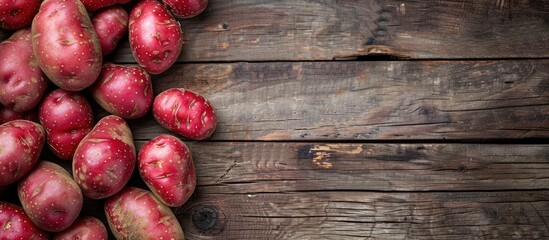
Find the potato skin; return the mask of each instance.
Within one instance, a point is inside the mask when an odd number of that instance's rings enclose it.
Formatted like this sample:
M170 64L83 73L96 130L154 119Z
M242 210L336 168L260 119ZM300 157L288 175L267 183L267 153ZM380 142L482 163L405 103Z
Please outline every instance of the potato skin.
M26 120L14 120L0 125L0 169L2 169L2 174L0 174L0 186L6 186L16 182L28 173L37 162L42 149L45 143L46 135L44 128L39 124Z
M179 18L191 18L196 16L203 12L206 8L209 0L162 0L174 15Z
M133 187L127 187L116 195L108 199L105 203L105 213L107 217L109 227L117 239L145 239L149 240L164 239L185 240L183 231L178 221L170 208L162 203L149 191Z
M45 129L47 133L47 145L56 156L64 160L71 160L80 141L90 132L94 125L93 114L92 108L84 96L77 92L71 92L61 89L56 89L48 94L43 100L39 109L39 121Z
M66 170L57 164L47 161L40 161L36 167L18 184L17 189L19 199L25 211L33 222L40 228L50 232L58 232L67 229L77 218L83 206L83 196L80 189Z
M104 224L98 219L94 217L89 216L85 216L79 218L67 229L61 232L55 234L53 240L76 240L74 239L83 240L108 240L108 235L107 230Z
M48 233L41 229L36 226L26 214L22 208L16 205L10 203L4 202L0 202L0 226L4 226L0 230L0 240L19 239L48 240Z
M82 140L78 146L74 155L72 165L73 175L76 182L80 187L85 196L92 199L100 199L109 197L120 191L130 179L136 164L136 152L131 131L127 123L120 117L114 115L110 115L101 119L87 135Z
M25 0L21 1L5 0L0 0L0 29L12 30L16 30L24 28L30 25L35 15L38 11L42 0Z
M183 44L183 34L180 23L173 16L161 3L156 0L142 0L131 10L129 18L129 27L128 32L130 48L135 59L139 65L152 74L159 74L165 71L173 65L180 55Z
M117 65L112 63L108 63L103 66L102 72L95 84L91 88L92 96L99 105L110 113L126 119L134 119L142 117L148 112L152 105L153 97L153 89L150 75L142 68L136 65L132 66Z
M103 56L110 54L116 47L121 38L127 33L129 17L128 13L122 7L117 5L102 9L95 14L91 19L93 25L98 37L101 47Z
M157 95L154 100L152 109L154 117L160 125L171 131L193 140L202 140L211 137L217 126L217 117L213 107L204 97L192 91L181 88L171 88Z
M185 144L179 139L171 135L163 134L149 141L142 146L138 155L138 167L140 175L146 184L160 201L171 207L178 207L184 204L190 198L196 187L196 176L193 161L189 150Z
M49 81L38 65L37 60L32 50L31 32L30 27L14 32L11 37L0 44L0 103L12 109L17 112L23 112L28 111L37 106L44 95L49 83Z
M52 82L61 88L70 91L79 91L93 84L100 73L103 59L98 37L94 29L89 16L82 3L78 0L45 0L42 4L38 13L35 17L32 24L32 46L40 67Z

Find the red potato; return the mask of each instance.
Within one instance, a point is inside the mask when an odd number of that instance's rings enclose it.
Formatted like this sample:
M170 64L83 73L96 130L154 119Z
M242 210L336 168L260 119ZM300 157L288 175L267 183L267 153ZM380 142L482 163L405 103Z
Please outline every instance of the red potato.
M183 18L190 18L198 15L204 11L208 4L208 0L161 0L166 4L170 10L176 17Z
M184 234L182 229L171 209L162 203L149 191L133 187L129 187L124 189L119 193L105 202L105 211L110 229L111 229L116 239L138 239L149 240L163 239L184 240Z
M15 32L10 38L0 44L0 103L5 106L10 108L17 112L21 112L28 111L37 106L44 95L49 81L38 65L36 58L33 52L31 40L31 31L29 27Z
M72 178L69 172L60 166L54 163L46 161L40 161L36 167L18 184L17 189L19 199L25 211L31 220L40 228L52 232L58 232L67 229L77 218L83 205L83 196L81 190Z
M61 232L55 234L53 240L108 240L108 235L107 230L104 224L98 219L94 217L89 216L85 216L77 219L69 228Z
M217 125L217 117L213 107L205 98L198 94L189 90L181 88L173 88L165 91L156 96L154 100L152 109L153 115L159 124L169 130L191 139L196 140L201 140L209 138L215 130Z
M8 0L0 0L0 29L12 30L16 30L24 28L30 25L34 17L38 11L42 0L24 0L20 1Z
M138 155L138 167L140 175L144 181L158 199L170 207L178 207L184 204L190 197L194 191L196 186L196 176L193 161L189 150L185 144L179 139L170 135L163 134L149 141L142 146Z
M45 142L46 134L43 127L36 123L26 120L14 120L0 125L0 186L7 186L17 181L27 174L37 162L40 154Z
M110 115L101 119L79 144L76 150L73 160L73 176L87 198L98 199L110 197L120 191L129 180L135 167L136 159L136 152L130 128L122 118L114 115Z
M96 102L110 113L128 119L135 119L144 116L149 110L152 104L153 98L153 90L150 76L145 70L138 66L126 66L111 64L104 64L102 72L98 80L91 88L92 95Z
M16 112L13 110L9 108L3 107L5 106L0 105L0 124L2 124L11 121L20 119L23 120L27 120L39 123L37 112L35 109L25 112Z
M111 6L119 4L121 5L129 2L132 0L81 0L81 1L87 10L91 12L94 12L100 9Z
M47 142L48 146L56 156L64 160L71 160L80 141L90 132L94 125L93 112L90 105L83 95L77 92L71 92L61 89L57 89L48 94L44 99L39 109L39 121L45 129L47 133Z
M102 64L102 54L99 40L86 10L79 0L45 0L42 4L38 13L35 17L32 24L32 46L40 67L53 83L63 89L70 91L79 91L93 84L99 75Z
M113 6L101 10L96 13L91 19L94 28L97 34L100 44L102 51L103 56L110 54L116 47L121 38L126 34L128 27L129 16L127 12L120 6Z
M155 0L142 0L134 7L130 13L129 22L129 38L130 48L134 57L139 65L152 74L159 74L165 71L173 65L180 55L183 43L183 33L181 29L181 25L161 3Z
M22 208L16 205L10 203L4 202L0 202L0 240L23 239L41 240L45 240L49 239L48 233L41 229L36 226L26 214Z

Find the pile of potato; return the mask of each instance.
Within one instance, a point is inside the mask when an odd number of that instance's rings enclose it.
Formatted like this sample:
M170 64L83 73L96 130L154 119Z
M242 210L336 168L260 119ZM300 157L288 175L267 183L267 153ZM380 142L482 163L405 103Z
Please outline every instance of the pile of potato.
M132 3L128 0L0 0L0 28L13 32L10 38L0 44L0 197L3 190L11 186L16 187L20 206L0 200L0 237L10 239L107 239L107 228L99 219L81 214L85 199L105 199L104 209L109 228L117 239L184 239L183 230L170 208L183 205L195 191L196 175L190 151L180 137L195 140L209 139L217 127L217 118L214 109L204 97L195 92L180 88L169 89L154 96L151 78L169 69L179 57L183 43L183 35L178 18L188 18L200 14L207 6L208 0L142 0ZM150 110L159 124L178 135L162 134L149 141L137 151L127 120L143 117ZM104 58L114 50L126 34L137 65L121 65L105 62ZM95 122L93 109L83 90L89 91L91 98L110 114ZM149 189L141 189L127 185L135 168ZM45 144L58 159L40 159ZM57 164L58 161L72 161L72 173Z

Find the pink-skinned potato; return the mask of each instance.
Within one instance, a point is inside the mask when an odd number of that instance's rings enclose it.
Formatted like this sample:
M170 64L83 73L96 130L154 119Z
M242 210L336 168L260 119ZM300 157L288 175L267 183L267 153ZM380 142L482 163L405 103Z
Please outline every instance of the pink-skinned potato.
M153 90L150 76L144 69L138 66L119 65L108 63L103 66L102 72L98 79L91 89L92 95L96 102L108 112L126 119L134 119L142 117L148 112L152 105L153 97Z
M37 227L26 214L23 209L19 206L6 202L0 202L0 240L24 239L41 240L45 240L49 239L47 232Z
M94 217L89 216L85 216L79 218L67 229L61 232L55 234L53 240L108 240L108 235L106 227L100 220Z
M12 30L16 30L24 28L30 25L34 17L38 11L42 0L24 0L20 1L8 0L0 0L0 29Z
M175 16L179 18L191 18L196 16L203 12L206 8L209 0L162 0L173 14Z
M10 121L22 119L20 120L27 120L39 123L38 116L36 109L33 109L29 111L25 112L17 112L13 110L10 108L5 107L2 105L0 105L0 124L2 124Z
M152 74L159 74L170 68L176 61L180 55L183 43L183 34L180 24L172 15L161 3L156 0L143 0L136 4L130 13L129 20L129 38L130 48L135 59L139 65Z
M172 88L162 92L156 96L153 102L152 112L154 117L159 124L169 130L187 138L195 140L202 140L211 137L217 126L217 117L213 106L202 96L192 91L181 88Z
M95 12L103 8L104 8L115 5L122 5L130 2L132 0L81 0L81 1L85 7L89 12Z
M56 89L48 94L43 100L39 109L39 121L45 129L47 134L47 145L56 156L64 160L71 160L80 141L90 132L94 125L93 112L91 106L83 95L77 92L72 92L61 89Z
M185 144L178 138L171 135L162 134L145 143L141 148L138 155L138 168L141 177L157 198L165 204L171 207L178 207L184 204L190 198L196 187L196 176L193 161L189 150Z
M103 57L109 54L115 49L119 42L126 33L128 28L129 14L120 6L116 5L102 9L95 14L91 19L94 28L97 34L100 44L102 51Z
M184 233L178 221L170 208L165 205L161 202L149 191L133 187L127 187L116 195L106 200L105 205L105 212L109 226L116 239L135 239L150 240L163 239L184 240Z
M42 160L37 165L27 176L20 181L17 187L18 196L23 208L31 220L41 229L51 232L58 232L67 229L77 218L83 206L83 196L80 189L73 179L69 172L62 167L54 163L48 161Z
M136 165L136 152L131 131L124 119L114 115L110 115L100 119L91 131L81 141L76 150L72 163L73 175L77 183L86 197L93 199L100 199L109 197L115 194L121 190L129 180Z
M101 50L98 37L94 29L87 11L79 0L45 0L41 5L40 9L32 23L32 46L40 67L49 79L55 84L61 88L70 91L79 91L93 84L99 75L101 70L103 56Z
M44 128L37 123L26 120L14 120L0 125L0 186L6 186L16 182L28 173L37 162L43 147L45 143L46 135Z
M23 112L28 111L37 106L44 95L48 85L49 81L40 68L32 49L31 32L30 28L26 28L17 31L12 34L10 38L0 43L0 103L5 106L10 108L17 112Z

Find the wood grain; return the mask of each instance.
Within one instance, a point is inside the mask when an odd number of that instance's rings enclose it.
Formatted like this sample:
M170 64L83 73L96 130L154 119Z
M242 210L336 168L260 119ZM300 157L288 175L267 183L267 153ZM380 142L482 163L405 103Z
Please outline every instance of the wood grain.
M206 12L196 18L181 21L186 43L179 61L187 62L222 61L270 61L351 59L358 56L387 55L403 58L425 59L456 58L532 58L549 57L549 38L547 34L549 27L549 2L541 0L522 1L466 0L461 1L439 0L435 1L391 0L366 1L344 0L337 1L329 0L282 0L278 1L264 0L210 0ZM110 59L119 62L135 62L126 40ZM0 31L0 39L6 39L9 33Z
M184 87L202 94L213 103L219 118L218 128L213 136L213 140L263 140L268 141L291 140L385 140L503 139L544 138L549 136L549 60L523 60L519 61L400 61L378 62L297 62L206 64L180 64L167 74L153 78L156 93L174 87ZM132 122L135 139L149 139L166 131L150 117Z
M394 144L300 143L268 143L252 142L248 143L228 142L188 142L196 166L199 185L202 193L213 194L239 194L250 190L257 193L305 191L493 191L549 189L549 145L436 144ZM138 145L144 144L139 140Z
M549 239L549 191L471 192L388 193L360 191L335 191L272 193L255 193L255 189L248 189L248 193L238 194L227 194L203 193L201 188L191 199L189 203L175 211L182 224L187 239L457 239Z

